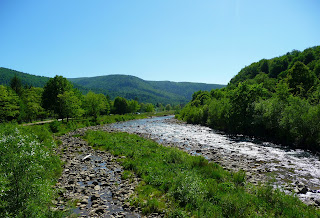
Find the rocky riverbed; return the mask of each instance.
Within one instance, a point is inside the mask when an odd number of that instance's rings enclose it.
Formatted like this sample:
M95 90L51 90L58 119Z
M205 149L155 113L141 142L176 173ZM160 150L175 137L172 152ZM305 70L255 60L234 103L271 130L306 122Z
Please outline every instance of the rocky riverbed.
M289 194L295 194L303 201L307 204L320 207L320 158L306 151L288 149L268 142L264 142L251 138L243 136L229 136L206 127L195 125L190 125L176 120L167 116L166 118L157 118L125 122L111 125L114 129L136 134L156 141L164 145L177 147L193 155L202 155L210 161L218 163L228 170L237 171L241 169L245 171L247 176L247 180L254 184L265 183L273 180L274 187L277 187Z
M254 184L264 183L272 178L276 179L274 185L289 193L294 193L307 204L320 206L320 160L308 154L304 157L296 157L297 154L304 154L304 152L286 151L271 144L256 143L251 139L246 139L241 136L229 137L205 127L190 125L168 118L155 118L143 120L132 121L114 124L83 128L60 137L62 143L57 150L64 164L62 175L55 187L59 192L59 197L53 201L56 206L52 210L66 210L70 207L67 202L74 202L73 212L80 217L142 217L140 208L130 206L129 199L140 180L136 177L130 180L121 179L123 169L117 162L115 157L106 152L92 149L87 142L76 136L83 136L87 130L101 130L110 132L117 131L123 131L137 134L143 137L152 139L166 146L177 147L193 155L201 155L212 161L218 163L228 170L237 171L241 169L246 172L248 181ZM152 214L148 217L162 217L164 214Z
M116 161L115 157L108 153L100 150L95 150L87 144L87 142L78 137L73 137L76 135L83 135L88 128L93 130L102 129L106 131L113 131L105 127L91 127L78 130L65 135L59 138L62 142L57 151L60 155L61 159L64 163L62 175L55 187L59 192L59 197L53 203L57 206L52 210L67 210L71 207L66 205L71 202L74 204L72 212L80 217L141 217L141 212L140 208L131 207L128 201L130 196L134 191L140 180L136 177L126 180L121 179L123 169Z

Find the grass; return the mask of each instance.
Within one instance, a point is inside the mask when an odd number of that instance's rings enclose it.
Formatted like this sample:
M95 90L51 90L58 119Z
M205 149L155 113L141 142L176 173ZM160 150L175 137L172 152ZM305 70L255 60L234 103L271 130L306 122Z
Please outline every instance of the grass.
M134 114L106 116L100 116L96 122L89 119L72 120L68 122L60 122L56 121L42 125L23 126L15 124L0 124L0 217L64 217L66 213L59 211L53 211L49 208L54 206L51 201L57 197L56 191L51 187L56 183L62 172L61 163L58 156L54 152L54 148L62 143L61 139L54 141L52 135L61 135L81 127L137 119L146 118L150 116L161 116L169 113L165 113L156 113ZM124 177L128 178L132 178L132 172L128 170Z
M131 203L137 207L141 207L144 214L159 213L164 213L169 217L320 217L320 212L314 208L303 204L297 197L286 195L278 190L274 190L271 186L261 186L257 187L246 183L245 178L245 173L241 171L235 173L231 173L224 170L218 164L210 163L202 157L198 156L192 156L182 151L175 148L167 147L162 146L150 140L145 139L138 136L125 133L110 133L99 131L88 131L85 137L89 144L100 149L104 149L117 156L123 156L127 157L118 159L126 170L122 177L130 177L130 170L143 179L136 191L136 195L131 199Z

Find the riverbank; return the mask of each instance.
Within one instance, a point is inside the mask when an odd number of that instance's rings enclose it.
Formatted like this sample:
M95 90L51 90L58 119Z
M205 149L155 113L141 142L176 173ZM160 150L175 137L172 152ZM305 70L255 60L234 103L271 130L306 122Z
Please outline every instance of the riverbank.
M97 216L102 217L140 217L141 209L133 207L128 203L129 199L140 180L133 174L131 178L124 179L123 174L123 167L116 162L117 158L107 152L93 149L87 142L80 138L89 129L101 129L101 127L90 127L77 130L64 135L58 138L61 142L59 146L56 150L64 164L62 174L54 188L61 190L58 198L54 200L55 206L52 210L69 210L68 202L73 202L71 214L76 214L80 217L93 217ZM103 127L104 131L113 131Z
M267 183L270 181L277 187L289 194L294 193L307 204L312 205L319 206L320 200L319 186L320 182L320 163L319 159L311 154L301 150L297 150L283 149L276 145L266 142L259 142L252 138L248 138L243 136L229 136L222 133L216 132L209 128L197 125L188 124L172 119L160 118L137 121L133 121L111 125L118 130L137 134L144 137L149 138L167 146L177 147L187 152L192 155L199 155L203 156L208 160L219 164L227 170L232 171L245 170L248 181L254 184Z
M125 169L135 172L143 181L138 187L134 196L131 201L135 206L140 206L147 216L151 212L155 212L159 215L164 212L166 216L198 217L253 216L264 214L264 216L285 216L283 217L320 216L319 211L312 207L308 207L296 198L285 194L277 190L273 190L271 186L254 186L245 182L245 176L243 171L235 172L229 172L224 170L218 165L214 163L209 163L205 158L198 156L192 156L176 148L162 146L148 139L142 138L136 135L132 135L125 133L111 133L103 131L88 131L85 137L88 141L90 145L100 149L106 150L117 156L119 162L123 165Z

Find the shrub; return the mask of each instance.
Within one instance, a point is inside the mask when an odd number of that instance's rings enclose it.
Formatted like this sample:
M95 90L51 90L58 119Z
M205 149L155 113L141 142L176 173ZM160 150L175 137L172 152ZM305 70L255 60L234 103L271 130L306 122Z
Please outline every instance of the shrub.
M60 124L61 126L60 122L59 122L56 120L52 122L49 124L49 127L52 133L56 133L59 132L60 128Z
M5 125L0 130L0 191L0 217L14 216L23 217L36 217L51 216L52 214L49 209L49 204L54 193L51 186L54 182L56 177L59 173L60 167L60 162L58 158L52 154L53 141L51 137L47 135L48 131L40 131L44 128L38 128L28 129L9 125Z

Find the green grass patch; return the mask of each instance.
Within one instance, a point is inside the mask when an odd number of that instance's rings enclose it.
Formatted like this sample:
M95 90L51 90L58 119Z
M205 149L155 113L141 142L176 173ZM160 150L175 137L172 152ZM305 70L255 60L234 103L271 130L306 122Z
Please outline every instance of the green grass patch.
M320 212L314 208L304 204L297 198L292 196L286 195L278 190L273 190L271 186L262 186L256 187L245 182L245 174L242 170L236 173L231 173L224 170L217 164L208 162L205 158L198 156L192 156L182 151L175 148L167 147L162 146L150 140L145 139L135 135L124 133L110 133L99 131L88 131L85 137L91 146L108 151L117 156L126 156L126 158L119 159L125 170L123 177L129 177L131 170L144 180L137 189L136 196L132 199L131 203L142 208L144 214L149 214L155 212L165 212L167 216L172 217L277 217L320 217Z

